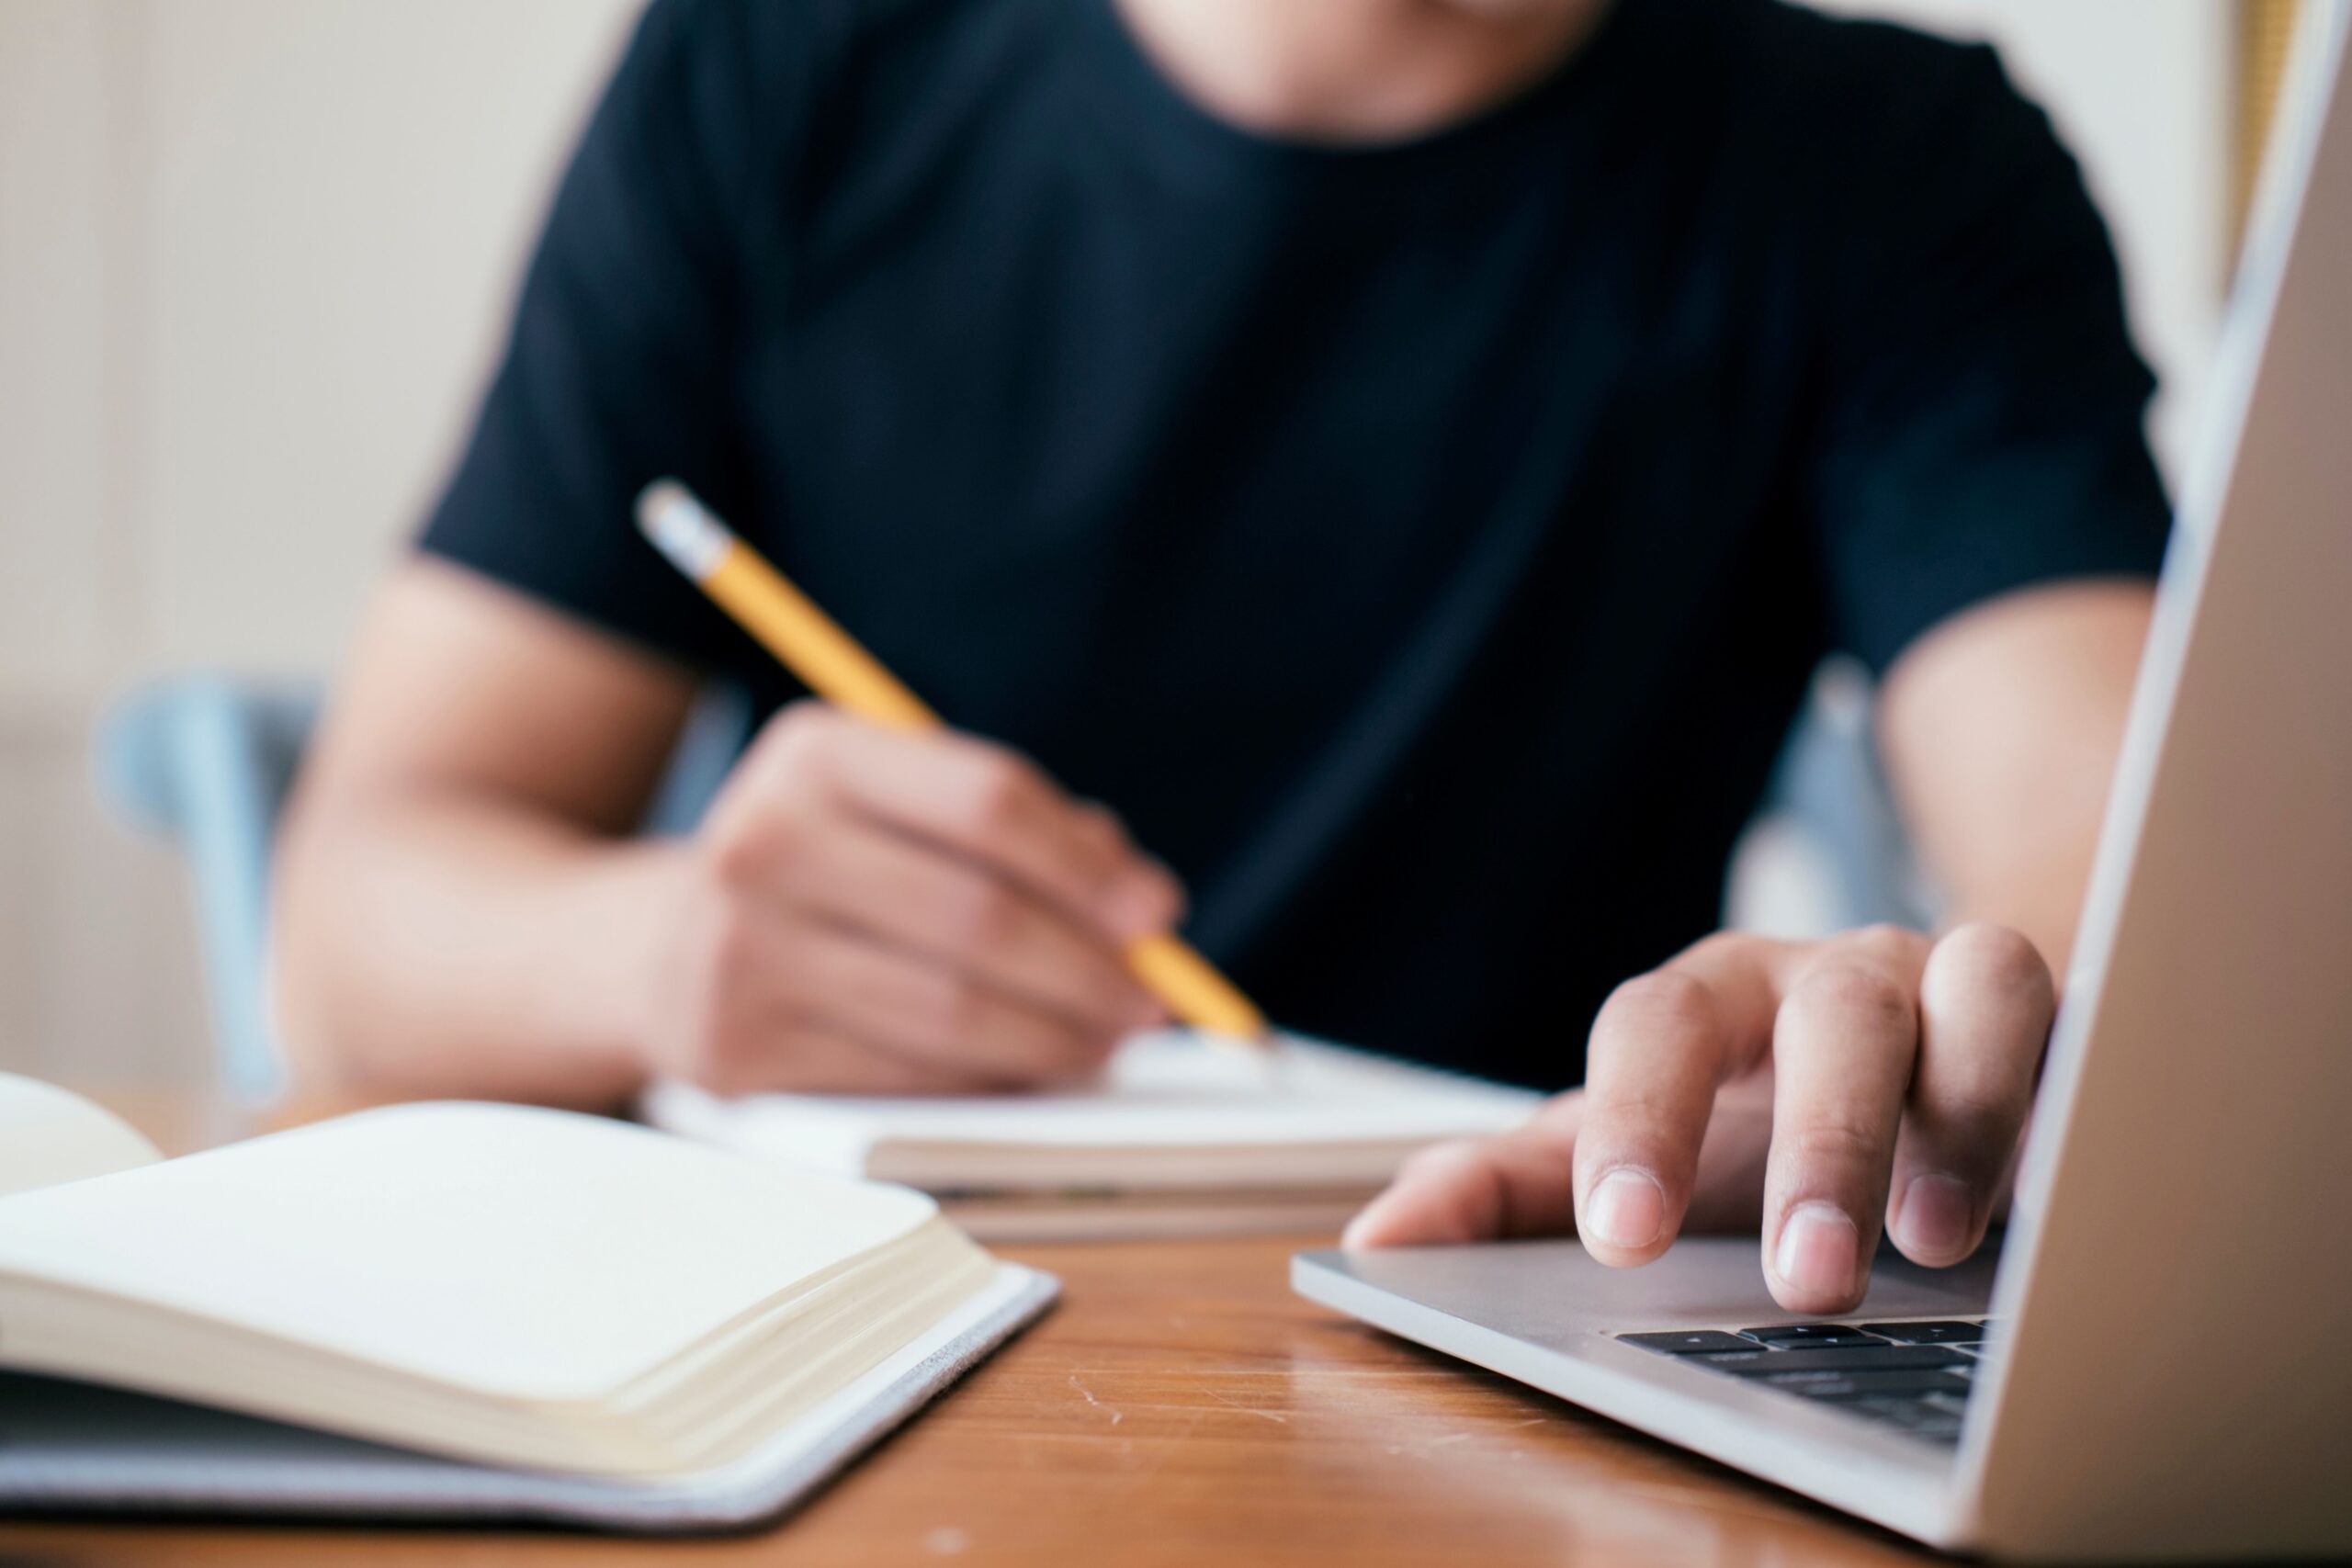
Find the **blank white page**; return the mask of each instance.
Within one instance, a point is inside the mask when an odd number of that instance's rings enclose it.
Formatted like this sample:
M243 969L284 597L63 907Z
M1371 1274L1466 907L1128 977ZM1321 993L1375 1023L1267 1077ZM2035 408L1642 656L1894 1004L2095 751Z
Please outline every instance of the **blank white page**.
M82 1097L37 1080L0 1072L0 1195L79 1179L159 1161L162 1155L147 1139L111 1113Z
M134 1170L0 1199L0 1269L140 1299L511 1399L594 1398L799 1281L899 1238L935 1217L935 1204L920 1193L762 1163L605 1119L515 1106L445 1103L388 1107Z

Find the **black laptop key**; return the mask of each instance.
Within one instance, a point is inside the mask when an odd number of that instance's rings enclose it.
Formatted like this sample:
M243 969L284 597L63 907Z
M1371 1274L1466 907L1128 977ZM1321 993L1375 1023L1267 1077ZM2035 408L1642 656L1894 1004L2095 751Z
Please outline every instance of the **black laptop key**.
M1780 1348L1828 1348L1882 1346L1888 1342L1878 1337L1849 1326L1838 1325L1801 1325L1742 1330L1742 1336Z
M1808 1323L1747 1327L1738 1331L1742 1336L1759 1341L1776 1344L1804 1343L1808 1344L1840 1343L1869 1339L1872 1336L1851 1325L1829 1323Z
M1977 1324L1961 1321L1934 1321L1911 1323L1877 1323L1862 1325L1863 1331L1889 1339L1910 1344L1940 1345L1965 1345L1981 1343L1984 1337L1984 1330Z
M1965 1394L1967 1384L1940 1371L1813 1371L1763 1376L1760 1380L1774 1387L1812 1398L1837 1401L1912 1399L1926 1395Z
M1774 1350L1751 1346L1739 1352L1697 1353L1700 1363L1740 1376L1775 1376L1804 1371L1894 1371L1938 1370L1968 1364L1968 1358L1946 1347L1882 1345Z
M1714 1330L1700 1331L1636 1333L1618 1336L1622 1341L1652 1350L1678 1355L1729 1351L1755 1350L1755 1345L1735 1335Z

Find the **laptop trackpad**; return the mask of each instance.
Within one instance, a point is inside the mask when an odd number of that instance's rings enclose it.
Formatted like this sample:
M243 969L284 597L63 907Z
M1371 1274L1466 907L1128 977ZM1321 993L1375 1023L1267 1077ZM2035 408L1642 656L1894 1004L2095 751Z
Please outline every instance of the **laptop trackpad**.
M1298 1261L1530 1343L1565 1348L1581 1334L1653 1329L1741 1327L1805 1320L1773 1303L1763 1280L1758 1246L1753 1238L1687 1238L1653 1264L1632 1269L1612 1269L1595 1263L1574 1240L1354 1251L1329 1250L1303 1254ZM1923 1269L1884 1247L1876 1260L1865 1303L1841 1320L1982 1316L1989 1303L1997 1238L1967 1262L1948 1269Z

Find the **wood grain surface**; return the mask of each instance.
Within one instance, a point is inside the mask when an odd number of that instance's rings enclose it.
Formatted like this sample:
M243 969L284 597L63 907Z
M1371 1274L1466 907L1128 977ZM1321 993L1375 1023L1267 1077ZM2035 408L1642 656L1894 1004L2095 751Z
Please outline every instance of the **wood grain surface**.
M631 1540L543 1531L469 1532L71 1521L0 1523L0 1562L268 1565L654 1562L707 1564L1537 1564L1837 1565L1912 1562L1918 1555L1897 1540L1493 1376L1366 1328L1293 1296L1285 1282L1289 1254L1327 1238L999 1247L1063 1278L1065 1301L800 1511L759 1532L718 1540ZM204 1107L139 1105L107 1098L175 1149L234 1134L236 1118Z

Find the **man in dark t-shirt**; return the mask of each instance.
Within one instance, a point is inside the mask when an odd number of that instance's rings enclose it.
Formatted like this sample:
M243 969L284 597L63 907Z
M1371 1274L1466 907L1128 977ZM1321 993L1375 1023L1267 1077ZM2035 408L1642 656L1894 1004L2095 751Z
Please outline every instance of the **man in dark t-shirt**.
M300 795L284 852L281 1003L300 1064L448 1091L610 1102L658 1070L730 1089L992 1089L1080 1072L1154 1008L1115 961L1123 940L1176 923L1285 1025L1568 1093L1520 1134L1424 1158L1353 1233L1366 1243L1577 1226L1609 1262L1651 1258L1686 1224L1763 1223L1773 1290L1800 1311L1856 1300L1881 1224L1923 1262L1964 1256L1995 1212L2047 1026L2166 530L2112 254L2073 163L1988 52L1755 0L656 0L579 147L527 275L508 349L446 495L368 625ZM1942 936L1878 930L1814 945L1713 937L1725 863L1815 664L1840 649L1883 675L1880 729L1912 830L1962 918ZM958 733L908 739L817 707L636 536L632 499L662 476L691 486L941 710ZM698 682L739 684L769 718L695 836L628 840Z

